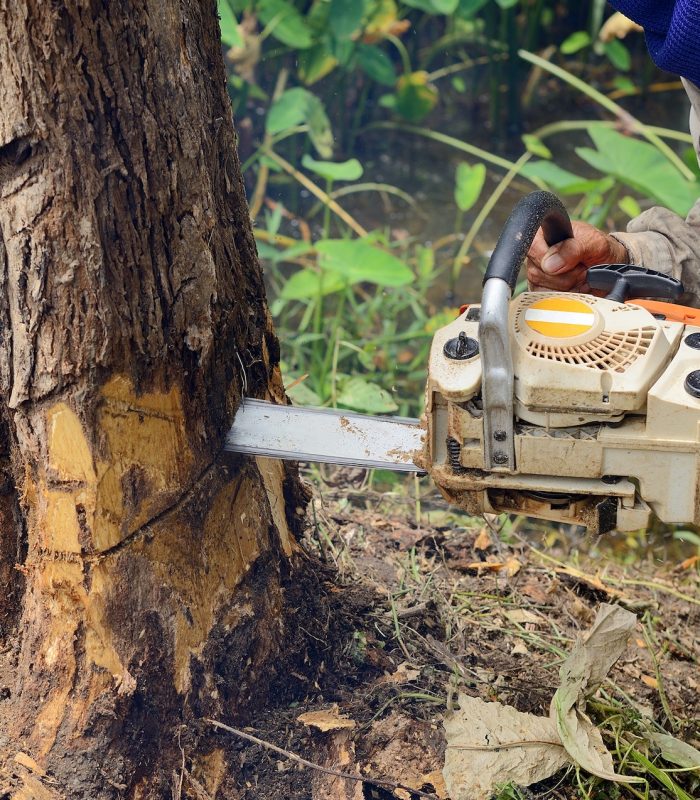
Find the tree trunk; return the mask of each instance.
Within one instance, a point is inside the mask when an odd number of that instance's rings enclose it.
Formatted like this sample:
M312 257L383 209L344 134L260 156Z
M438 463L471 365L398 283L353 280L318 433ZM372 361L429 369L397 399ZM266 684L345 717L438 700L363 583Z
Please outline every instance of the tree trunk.
M215 0L73 0L6 2L0 4L0 374L3 398L0 432L0 578L7 589L0 603L0 622L6 645L0 713L0 746L8 759L23 751L13 777L15 797L63 796L93 798L170 796L170 779L182 760L178 725L199 716L234 717L264 694L275 673L268 668L284 643L285 619L282 584L296 548L293 532L299 484L279 463L223 458L222 439L244 394L282 398L276 338L272 332L243 190L220 46ZM188 754L188 763L212 797L226 772L225 755L213 745Z

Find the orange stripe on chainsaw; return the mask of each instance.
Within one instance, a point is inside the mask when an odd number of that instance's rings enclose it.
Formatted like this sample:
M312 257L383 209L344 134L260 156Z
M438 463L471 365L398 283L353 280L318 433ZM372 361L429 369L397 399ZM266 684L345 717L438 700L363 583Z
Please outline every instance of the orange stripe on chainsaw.
M562 297L550 297L535 302L525 311L525 322L533 330L545 336L555 338L568 338L584 334L593 327L595 320L595 315L592 308L584 302Z

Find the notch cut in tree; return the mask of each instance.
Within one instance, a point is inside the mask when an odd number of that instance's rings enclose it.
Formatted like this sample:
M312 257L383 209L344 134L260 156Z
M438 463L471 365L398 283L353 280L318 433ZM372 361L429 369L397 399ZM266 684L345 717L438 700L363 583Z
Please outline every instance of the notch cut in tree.
M30 0L0 6L0 379L3 385L0 430L0 578L5 586L0 611L6 653L0 668L8 696L0 703L1 747L6 760L20 749L51 773L62 794L75 798L163 797L179 757L178 724L201 716L244 717L275 680L275 661L289 644L284 584L298 551L293 532L304 499L296 475L278 462L222 459L221 444L243 394L284 400L278 369L279 348L270 323L243 190L221 52L215 0L151 0L144 3ZM213 795L227 772L223 750L198 743L204 785ZM17 786L15 796L31 796L31 790Z

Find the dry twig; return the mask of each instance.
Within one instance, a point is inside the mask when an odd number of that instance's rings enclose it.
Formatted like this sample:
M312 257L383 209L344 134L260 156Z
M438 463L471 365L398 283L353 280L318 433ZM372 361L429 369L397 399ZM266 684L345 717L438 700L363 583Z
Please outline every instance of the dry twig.
M204 721L219 729L224 730L246 740L263 747L287 758L299 764L325 774L344 779L370 784L380 788L393 790L398 789L408 792L415 796L433 800L438 796L434 793L427 793L400 783L383 779L370 778L325 767L309 761L296 754L250 734L212 719L205 718Z

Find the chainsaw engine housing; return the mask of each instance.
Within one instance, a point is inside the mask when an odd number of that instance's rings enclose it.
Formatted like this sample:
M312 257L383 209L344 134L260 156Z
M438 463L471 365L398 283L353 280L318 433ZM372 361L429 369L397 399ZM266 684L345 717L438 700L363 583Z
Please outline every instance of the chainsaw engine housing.
M512 374L513 458L499 451L499 437L504 441L509 433L496 429L489 438L484 424L481 306L470 306L455 321L437 332L432 343L426 392L426 440L423 463L447 498L472 513L504 511L583 525L596 532L640 529L647 524L651 508L664 522L699 522L698 491L700 402L686 378L700 366L699 339L700 329L655 317L642 306L578 294L524 293L510 302L507 321L507 337Z

